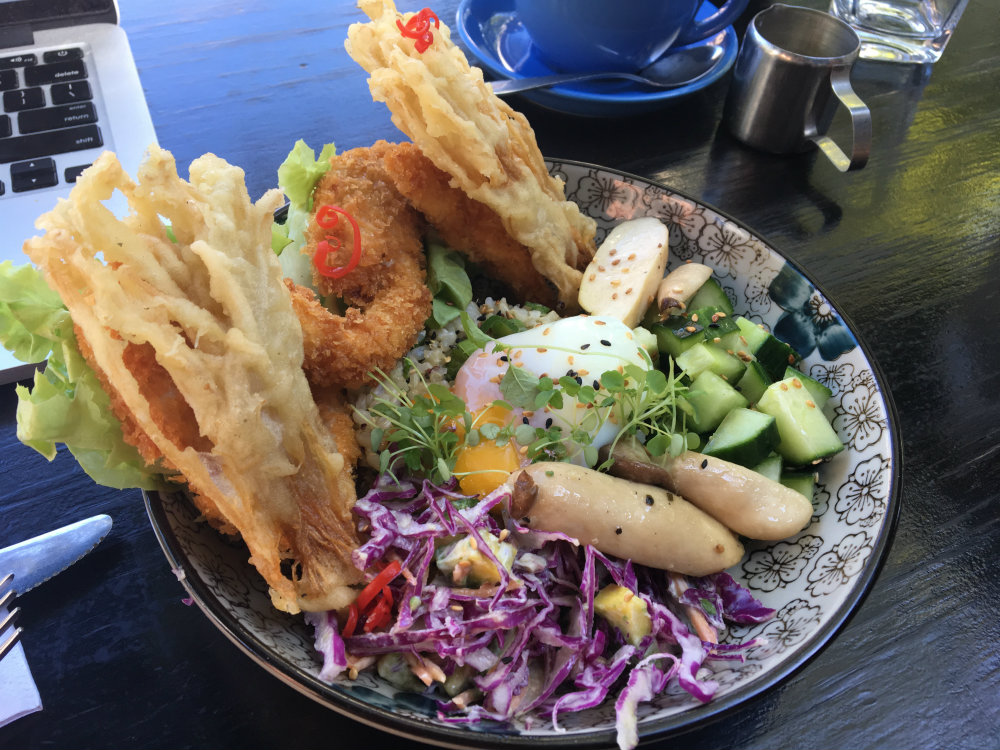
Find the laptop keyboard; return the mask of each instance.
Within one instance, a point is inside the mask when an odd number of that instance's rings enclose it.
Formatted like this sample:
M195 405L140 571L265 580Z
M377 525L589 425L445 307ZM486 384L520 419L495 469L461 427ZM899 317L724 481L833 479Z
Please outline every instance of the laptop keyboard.
M62 158L62 175L58 170L55 156L97 148L103 145L84 49L79 46L0 58L0 91L3 97L0 112L0 197L74 182L89 163L77 164ZM86 160L89 154L80 156Z

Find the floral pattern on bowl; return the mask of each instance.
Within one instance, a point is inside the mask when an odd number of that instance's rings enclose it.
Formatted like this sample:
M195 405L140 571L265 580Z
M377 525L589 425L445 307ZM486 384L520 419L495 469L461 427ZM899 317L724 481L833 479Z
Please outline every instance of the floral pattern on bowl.
M565 181L567 196L598 221L598 242L617 221L644 216L657 216L670 227L671 267L691 259L712 266L738 312L778 332L803 355L802 370L834 391L826 408L847 449L819 467L812 523L797 536L778 542L750 542L743 561L729 571L777 614L767 623L731 628L724 640L760 639L743 662L715 662L712 677L721 685L714 701L701 705L681 689L670 689L640 709L640 737L664 736L709 718L760 693L789 675L831 639L866 593L888 549L899 501L899 449L892 409L874 366L848 323L818 287L750 229L710 207L659 184L585 163L550 162L551 172ZM169 562L193 599L229 638L269 672L330 708L384 730L448 746L607 746L615 743L613 701L565 719L558 733L547 722L472 726L443 724L436 717L435 702L426 696L399 692L372 672L326 685L319 677L321 662L312 647L311 632L302 619L273 610L263 581L248 563L246 550L211 531L183 495L147 493L147 511Z

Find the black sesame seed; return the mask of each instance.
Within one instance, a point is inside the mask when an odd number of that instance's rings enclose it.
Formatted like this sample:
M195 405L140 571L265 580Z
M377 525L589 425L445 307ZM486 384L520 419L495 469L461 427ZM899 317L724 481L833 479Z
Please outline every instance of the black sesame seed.
M546 429L551 428L552 424L553 424L553 420L552 418L548 418L545 423L545 427Z
M600 342L603 346L609 347L611 346L611 342L605 339L600 340Z
M586 344L582 344L580 347L581 350L585 350L589 348L590 347L590 343L584 343Z
M582 385L583 381L582 377L578 376L574 376L576 377L574 378L579 385Z
M501 658L501 662L504 664L509 664L513 661L513 657L511 656L505 656Z
M596 390L600 390L600 381L595 379L592 383L592 387Z
M707 468L708 464L708 463L707 459L704 459L701 463L700 468L703 469Z
M500 360L504 362L508 362L509 361L509 357L506 355L501 355L500 358Z
M623 533L623 529L621 527L617 527L615 530L616 535L620 535Z
M651 507L654 503L654 498L650 495L647 494L645 498L646 505Z
M527 416L523 416L522 419L522 423L527 425L528 423L529 425L529 419Z

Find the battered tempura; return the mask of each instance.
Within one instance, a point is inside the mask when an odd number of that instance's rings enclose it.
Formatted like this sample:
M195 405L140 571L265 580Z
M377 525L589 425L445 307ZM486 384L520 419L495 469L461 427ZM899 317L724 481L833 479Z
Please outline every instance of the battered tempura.
M512 237L506 230L497 214L484 204L470 198L457 188L450 187L448 174L439 169L411 143L401 143L384 153L384 166L398 189L429 222L449 247L462 253L485 270L490 277L503 281L521 301L534 301L554 308L558 301L558 289L533 267L530 250Z
M582 271L593 255L596 224L565 198L562 182L549 175L528 120L494 95L479 69L471 67L461 50L450 41L450 30L443 22L431 26L433 42L421 52L414 40L403 35L397 22L405 27L414 14L399 14L391 0L360 0L359 5L372 22L350 26L346 46L350 55L369 73L369 87L374 99L388 104L393 121L434 165L451 176L451 184L495 211L512 237L529 249L534 267L556 286L564 311L575 310Z
M351 601L360 575L349 557L358 543L351 513L356 491L351 473L317 407L304 374L302 333L269 238L272 214L283 198L273 190L254 205L247 194L242 171L209 154L191 163L190 183L179 178L171 154L153 146L134 183L111 153L105 153L83 174L69 197L37 222L46 233L27 242L25 250L66 304L84 343L81 347L110 392L115 409L126 416L126 434L142 447L146 459L159 457L182 474L205 513L224 528L236 528L248 546L252 562L269 584L274 605L285 611L341 609ZM126 196L132 213L120 221L102 204L116 188ZM170 224L175 240L165 231L163 219Z

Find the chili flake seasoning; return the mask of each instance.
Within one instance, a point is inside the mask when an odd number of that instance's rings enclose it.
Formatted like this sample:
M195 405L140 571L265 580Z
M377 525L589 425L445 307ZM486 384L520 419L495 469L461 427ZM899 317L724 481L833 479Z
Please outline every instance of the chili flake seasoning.
M360 261L362 246L360 228L355 218L349 213L338 206L322 205L318 210L315 217L316 224L325 229L333 229L338 223L338 214L343 215L351 224L353 231L353 242L351 256L346 266L333 266L330 262L330 256L340 249L341 245L339 238L328 235L317 244L313 259L314 266L320 274L332 278L341 278L355 269Z
M440 21L434 12L429 8L425 8L411 16L405 25L398 18L396 23L403 37L415 40L414 48L419 53L424 53L433 42L433 33L430 26L432 20L435 28L440 28Z

